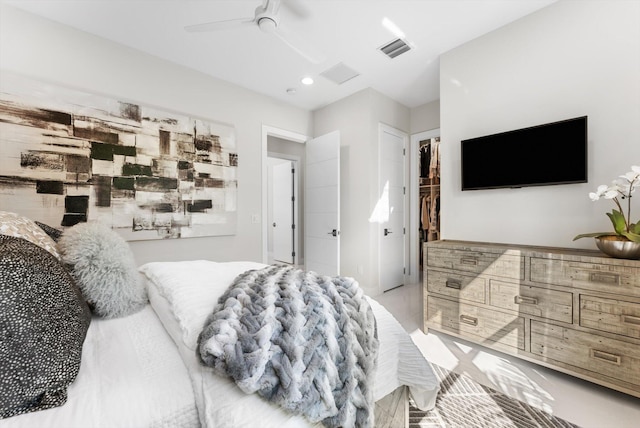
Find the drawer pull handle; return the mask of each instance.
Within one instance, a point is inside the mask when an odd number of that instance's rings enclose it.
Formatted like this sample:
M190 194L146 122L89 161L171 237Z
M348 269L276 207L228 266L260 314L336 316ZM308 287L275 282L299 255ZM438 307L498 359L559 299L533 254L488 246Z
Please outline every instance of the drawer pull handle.
M613 354L607 352L601 351L594 349L590 349L590 354L591 358L592 358L617 365L621 365L621 356Z
M478 320L477 318L465 315L460 315L460 320L461 322L469 325L476 326L478 325Z
M625 323L629 324L636 325L640 326L640 317L628 315L623 315L622 318L622 322Z
M475 266L478 264L478 260L476 258L464 257L460 259L460 263L464 265L471 265Z
M538 303L538 299L533 297L529 297L516 295L514 299L515 304L522 304L537 305Z
M462 286L462 282L460 280L452 279L447 279L446 282L445 286L448 288L457 289L455 290L460 290Z
M618 274L594 272L590 274L590 282L597 282L611 284L619 284L620 276L619 274Z

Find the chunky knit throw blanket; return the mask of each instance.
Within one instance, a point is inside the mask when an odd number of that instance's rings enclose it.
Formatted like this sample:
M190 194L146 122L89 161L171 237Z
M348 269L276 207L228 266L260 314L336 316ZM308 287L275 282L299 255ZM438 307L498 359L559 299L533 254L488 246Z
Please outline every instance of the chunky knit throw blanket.
M197 352L201 361L217 372L231 377L245 393L257 393L265 399L278 404L289 411L304 416L312 422L319 422L328 427L373 427L373 381L378 345L375 318L357 282L352 278L324 276L286 266L271 266L264 269L248 271L237 277L227 291L222 295L199 336Z

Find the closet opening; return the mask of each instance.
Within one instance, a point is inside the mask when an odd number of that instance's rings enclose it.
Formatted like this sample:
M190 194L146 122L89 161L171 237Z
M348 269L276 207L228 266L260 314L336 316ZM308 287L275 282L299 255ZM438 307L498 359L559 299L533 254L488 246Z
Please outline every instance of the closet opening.
M419 268L420 280L422 280L423 266L423 243L440 239L440 136L424 139L419 142L419 208L420 212L419 217Z
M411 135L410 152L409 188L410 196L409 223L410 230L409 237L409 280L414 284L422 284L423 256L423 244L428 241L440 239L440 210L441 206L440 189L440 129L435 129Z

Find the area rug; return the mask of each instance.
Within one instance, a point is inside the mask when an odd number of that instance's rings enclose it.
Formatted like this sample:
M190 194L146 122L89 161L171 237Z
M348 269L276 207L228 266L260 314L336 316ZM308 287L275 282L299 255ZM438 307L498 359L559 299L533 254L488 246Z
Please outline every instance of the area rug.
M414 407L412 400L409 401L409 428L579 428L578 426L551 415L527 404L478 383L467 376L454 373L432 363L434 371L441 381L441 390L438 396L435 408L427 413Z

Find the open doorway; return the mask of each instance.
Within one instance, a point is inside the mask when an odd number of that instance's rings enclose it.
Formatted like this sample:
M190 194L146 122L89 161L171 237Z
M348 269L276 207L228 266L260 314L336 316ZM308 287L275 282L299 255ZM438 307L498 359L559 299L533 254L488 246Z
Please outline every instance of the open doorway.
M299 156L269 152L267 157L268 195L267 210L268 219L267 223L268 259L268 264L281 263L296 265L300 256L299 237L297 231L301 229L300 224L299 207L301 199L299 195L300 160Z
M296 249L295 264L306 269L333 276L338 275L340 271L340 136L339 131L334 131L313 139L303 135L263 125L262 133L262 250L264 263L269 263L269 228L273 227L268 218L268 207L269 203L267 158L277 156L281 158L298 160L297 224L295 229Z
M283 262L299 265L304 265L304 182L305 142L309 139L307 136L263 125L262 140L263 167L262 176L262 233L263 263ZM287 232L281 220L275 220L276 225L274 228L273 209L275 203L273 199L273 187L269 186L273 181L271 164L285 164L294 165L295 173L290 176L293 182L290 189L288 184L279 184L276 194L289 193L295 200L286 202L285 213L290 210L292 219ZM275 246L281 248L282 242L290 238L292 250L289 254L294 254L289 258L282 260L285 256L279 255L274 259L274 229L278 229L279 233L275 235L283 240ZM287 224L290 220L284 220ZM292 230L291 224L295 225Z

